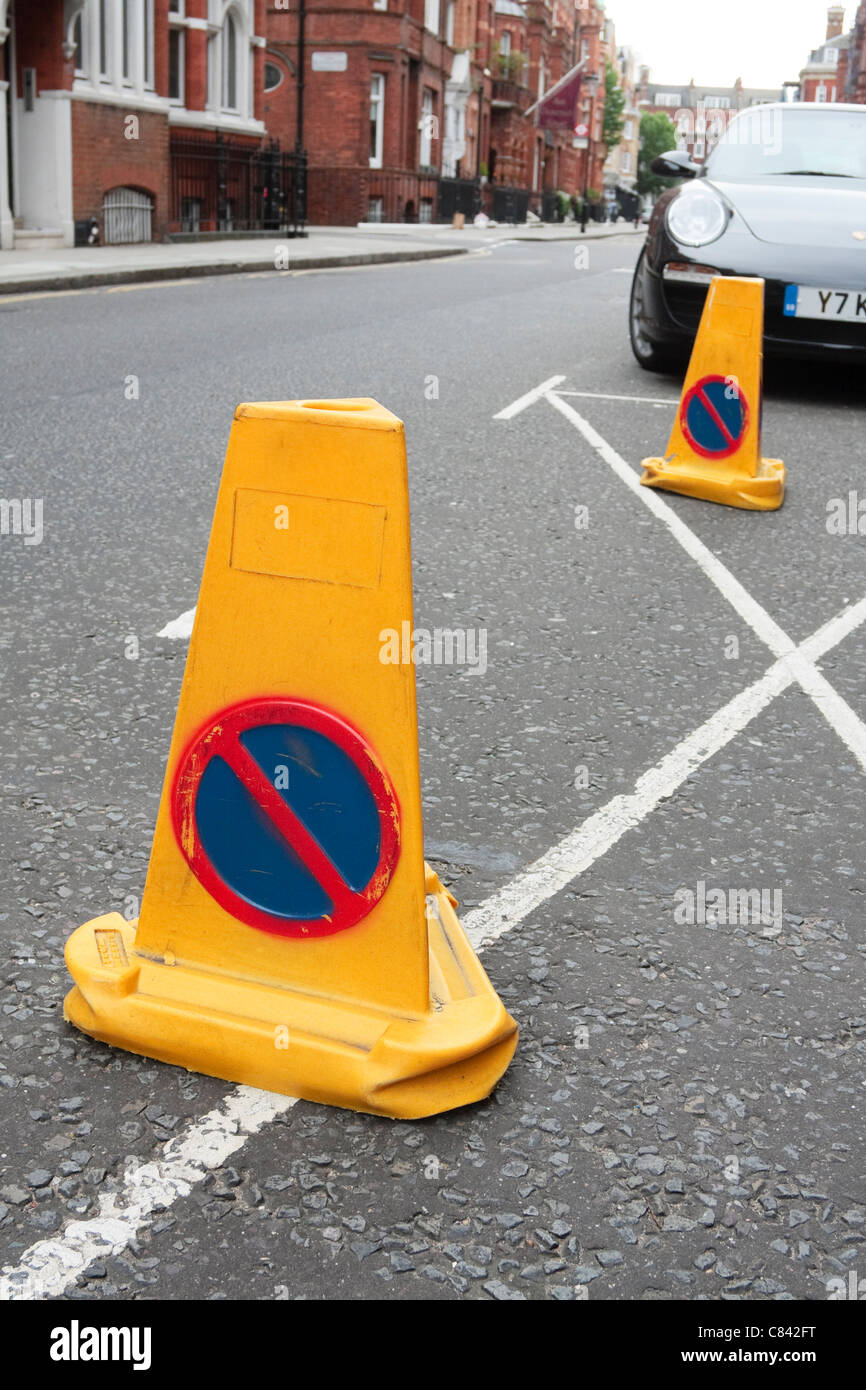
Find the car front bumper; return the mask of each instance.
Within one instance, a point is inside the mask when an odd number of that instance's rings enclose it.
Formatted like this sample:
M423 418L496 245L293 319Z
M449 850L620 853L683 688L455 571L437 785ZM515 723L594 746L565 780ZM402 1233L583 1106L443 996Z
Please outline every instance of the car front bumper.
M696 283L663 277L664 267L672 263L688 265L712 265L718 274L759 276L765 280L764 351L768 355L817 359L824 357L866 366L866 324L787 317L784 313L785 290L789 284L815 284L822 288L853 289L863 285L866 256L862 252L840 256L840 263L819 280L813 275L804 275L802 267L786 248L767 247L767 252L778 252L772 265L770 254L761 255L761 246L752 239L723 237L720 241L698 251L678 246L665 237L661 245L646 257L643 269L643 325L646 336L659 346L688 348L696 335L709 283ZM728 241L746 241L745 247L728 247Z

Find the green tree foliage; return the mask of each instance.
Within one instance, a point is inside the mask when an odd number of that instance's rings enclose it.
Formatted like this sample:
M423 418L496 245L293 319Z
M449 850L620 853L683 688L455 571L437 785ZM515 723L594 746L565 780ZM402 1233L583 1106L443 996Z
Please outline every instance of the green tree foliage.
M661 177L651 172L651 165L657 156L675 148L677 143L676 130L672 120L665 113L647 113L642 117L640 127L640 147L638 161L637 190L640 195L657 197L664 189L672 187L677 183L678 179Z
M624 111L626 103L625 94L620 86L617 73L612 64L607 62L605 79L605 101L601 139L608 152L621 142L624 128Z

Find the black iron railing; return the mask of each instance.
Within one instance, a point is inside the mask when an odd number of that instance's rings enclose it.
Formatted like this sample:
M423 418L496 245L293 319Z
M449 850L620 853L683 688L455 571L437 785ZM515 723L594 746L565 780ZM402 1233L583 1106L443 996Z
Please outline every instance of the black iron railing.
M264 147L227 140L218 133L214 139L176 135L171 137L172 231L184 233L233 233L270 230L285 235L301 235L306 221L306 156L302 153L281 151L274 140Z

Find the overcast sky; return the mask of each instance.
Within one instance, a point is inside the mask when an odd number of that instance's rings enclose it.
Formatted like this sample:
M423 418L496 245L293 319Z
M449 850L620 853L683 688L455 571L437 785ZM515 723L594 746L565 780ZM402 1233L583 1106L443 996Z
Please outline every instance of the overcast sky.
M615 22L617 45L633 47L640 61L650 65L653 81L687 84L693 76L700 86L732 85L739 75L747 87L780 87L784 80L796 80L809 52L825 40L829 0L725 0L715 4L710 0L604 0L607 13ZM854 23L858 0L848 0L846 7L846 29Z

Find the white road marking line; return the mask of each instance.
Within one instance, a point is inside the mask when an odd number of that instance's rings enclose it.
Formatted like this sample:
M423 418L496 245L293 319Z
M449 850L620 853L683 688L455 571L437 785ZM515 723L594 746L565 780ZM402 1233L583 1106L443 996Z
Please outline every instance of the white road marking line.
M167 638L175 640L190 640L197 608L193 607L165 625L157 634L158 637Z
M0 1300L33 1300L62 1295L66 1288L94 1262L121 1254L152 1214L170 1208L176 1200L185 1196L212 1171L221 1167L248 1139L297 1103L294 1099L239 1086L227 1094L220 1109L213 1110L192 1125L184 1134L167 1142L160 1159L129 1167L122 1192L102 1195L97 1217L68 1224L59 1237L43 1239L29 1248L16 1267L6 1267L0 1280Z
M561 382L565 380L565 376L557 375L551 377L529 392L522 396L495 415L493 419L509 420L513 418L542 397L550 390Z
M866 725L760 604L752 597L737 578L690 529L656 490L642 487L637 473L566 399L546 388L542 396L568 420L633 493L658 517L681 546L734 609L776 657L788 659L795 678L866 771Z
M696 769L722 749L779 695L798 680L789 654L776 661L764 675L726 704L639 779L632 794L616 796L463 919L463 925L476 950L494 942L583 873L630 830L636 828L661 802L673 795ZM828 652L866 620L866 597L828 622L795 650L807 664Z
M565 390L556 392L557 396L591 399L597 399L632 403L651 404L655 406L676 407L679 403L679 398L649 398L639 396ZM501 418L497 416L493 418Z
M17 1266L6 1266L0 1279L0 1300L41 1298L60 1295L96 1259L120 1254L156 1210L165 1210L221 1165L253 1135L296 1103L295 1099L238 1087L226 1095L223 1111L211 1111L165 1148L161 1159L129 1168L122 1193L101 1197L99 1215L90 1221L69 1223L60 1236L37 1242L26 1251ZM639 778L632 795L617 796L461 920L468 937L478 951L501 938L580 875L681 786L688 776L728 743L795 680L790 661L783 657ZM818 660L866 621L866 596L822 626L795 651L807 661Z

